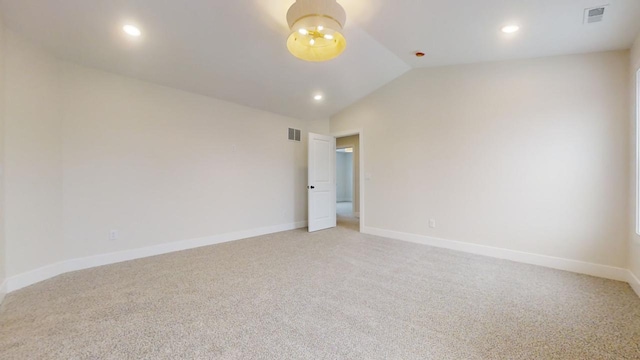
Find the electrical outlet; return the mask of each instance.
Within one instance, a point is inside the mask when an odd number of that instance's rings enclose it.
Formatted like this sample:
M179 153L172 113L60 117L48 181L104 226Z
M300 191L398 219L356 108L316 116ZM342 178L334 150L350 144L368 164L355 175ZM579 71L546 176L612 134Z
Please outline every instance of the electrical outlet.
M109 240L117 240L119 236L118 230L112 229L109 233Z
M436 228L436 220L434 219L430 219L429 222L429 227L432 228Z

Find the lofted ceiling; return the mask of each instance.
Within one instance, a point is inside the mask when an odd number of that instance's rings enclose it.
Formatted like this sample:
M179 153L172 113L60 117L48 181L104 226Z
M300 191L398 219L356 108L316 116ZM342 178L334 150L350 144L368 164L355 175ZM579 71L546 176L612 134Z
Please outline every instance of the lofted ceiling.
M50 50L60 58L100 69L301 119L326 119L412 68L622 49L629 48L640 29L640 0L454 0L439 1L421 0L338 0L347 10L347 23L344 33L348 42L347 50L337 59L324 63L308 63L297 59L288 53L285 42L289 33L285 13L294 0L198 0L178 1L132 0L0 0L0 7L6 25L12 30ZM603 23L583 25L583 9L609 3ZM127 23L137 25L144 32L140 38L132 39L122 33L122 26ZM509 36L500 32L501 26L512 23L520 25L522 30ZM419 50L427 54L418 60L413 54ZM319 93L324 95L323 101L314 101L313 96Z
M419 0L401 0L397 1L371 0L376 4L375 17L363 23L363 29L412 67L425 67L561 55L625 49L630 48L640 30L640 0L451 0L441 1ZM608 5L602 22L583 25L584 9ZM500 30L504 25L517 24L522 29L514 34L504 34ZM412 53L418 49L427 55L418 60ZM379 26L386 23L390 26Z

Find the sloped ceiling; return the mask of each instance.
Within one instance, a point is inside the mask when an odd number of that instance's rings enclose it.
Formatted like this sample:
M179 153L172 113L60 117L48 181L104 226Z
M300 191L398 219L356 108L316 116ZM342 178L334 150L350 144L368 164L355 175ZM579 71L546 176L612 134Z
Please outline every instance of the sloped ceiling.
M12 30L50 50L60 58L93 67L301 119L327 118L412 68L629 48L640 28L640 0L610 0L603 23L582 25L583 9L602 4L592 0L450 0L437 2L426 0L339 0L349 15L345 32L349 46L341 57L325 63L306 63L291 56L286 49L287 29L285 14L293 0L198 0L176 1L137 0L1 0L0 5L5 23ZM133 40L124 35L121 29L126 22L142 28L143 37ZM513 22L522 26L522 30L512 37L499 32L501 26ZM419 60L412 54L419 49L428 55ZM321 103L313 100L315 93L322 93L325 97Z

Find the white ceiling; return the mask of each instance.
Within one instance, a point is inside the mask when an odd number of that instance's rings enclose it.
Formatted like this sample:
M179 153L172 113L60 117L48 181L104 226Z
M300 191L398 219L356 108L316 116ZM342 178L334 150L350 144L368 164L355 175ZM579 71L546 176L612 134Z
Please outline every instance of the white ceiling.
M446 0L440 1L418 0L370 0L376 7L372 18L361 23L364 30L403 60L413 67L422 67L560 55L624 49L629 49L640 30L640 0ZM605 13L604 20L599 23L583 25L584 9L610 4ZM510 35L500 32L501 26L515 23L521 27L521 31ZM417 49L427 54L420 60L412 55Z
M5 24L14 31L44 46L61 58L101 69L302 119L327 118L412 68L629 48L640 28L640 0L454 0L437 1L421 0L338 0L347 10L348 21L345 31L349 47L341 57L327 63L306 63L291 56L286 49L288 31L285 15L293 0L192 0L178 1L132 0L0 0ZM584 8L610 3L603 23L582 25ZM133 41L122 33L124 23L134 23L142 29L143 37ZM518 33L509 37L498 30L507 23L518 23L523 29ZM326 96L322 102L315 102L312 96L319 92ZM418 60L412 54L419 49L428 55Z

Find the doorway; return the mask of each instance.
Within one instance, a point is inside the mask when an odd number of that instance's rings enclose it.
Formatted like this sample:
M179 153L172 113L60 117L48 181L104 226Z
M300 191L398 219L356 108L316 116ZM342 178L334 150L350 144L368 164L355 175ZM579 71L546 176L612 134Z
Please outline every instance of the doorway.
M359 231L360 211L359 207L360 203L360 158L359 154L360 146L360 138L359 134L348 136L336 138L336 213L339 226L345 226Z
M336 197L337 203L336 207L337 211L337 215L346 216L352 216L354 212L353 206L354 200L354 178L353 147L348 147L346 148L337 148L336 153Z

